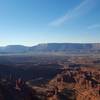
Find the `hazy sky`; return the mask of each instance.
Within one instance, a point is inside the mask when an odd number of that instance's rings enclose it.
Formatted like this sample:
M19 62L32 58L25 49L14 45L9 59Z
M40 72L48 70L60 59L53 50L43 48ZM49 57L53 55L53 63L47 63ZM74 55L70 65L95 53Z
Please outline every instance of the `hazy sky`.
M100 0L0 0L0 46L13 44L17 44L28 45L28 46L40 43L57 42L82 42L80 43L87 42L100 42Z

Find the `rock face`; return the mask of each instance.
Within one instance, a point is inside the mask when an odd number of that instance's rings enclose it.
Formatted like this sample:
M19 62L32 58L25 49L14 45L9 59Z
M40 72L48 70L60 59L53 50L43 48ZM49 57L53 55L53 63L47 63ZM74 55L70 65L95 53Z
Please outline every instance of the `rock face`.
M58 53L56 52L60 53L58 52L63 53L73 53L77 54L78 52L78 54L83 53L91 53L89 52L95 53L99 53L100 51L100 44L99 43L97 44L93 43L95 44L86 44L72 43L50 43L46 44L40 44L36 46L34 46L30 48L30 51L39 52L49 52L49 53L53 52Z
M60 94L62 94L62 97L68 98L67 100L99 100L100 96L100 86L99 88L100 81L100 73L99 71L94 69L94 70L91 68L86 68L88 70L84 70L86 69L84 68L77 70L71 70L67 69L62 73L58 75L52 80L51 80L49 84L52 85L56 86L57 87ZM67 99L59 99L61 100L65 100ZM99 77L97 77L98 75Z
M40 44L35 46L29 47L21 45L11 45L4 47L0 47L0 52L3 53L31 53L29 52L33 53L37 53L35 52L40 53L47 53L45 52L50 53L58 53L56 52L60 53L58 52L65 53L80 53L78 54L83 53L92 53L90 52L95 53L100 53L100 43L89 43L85 44L84 42L84 44L80 43L48 43L46 44Z
M47 59L47 55L46 58L41 57L42 59L42 65L41 62L41 58L39 61L39 59L35 62L34 66L30 66L29 67L29 63L25 65L28 65L28 67L23 66L11 66L12 64L10 66L6 65L3 66L2 64L0 67L0 71L4 74L4 72L14 72L14 74L6 74L9 76L7 77L4 76L6 75L1 75L0 80L0 100L99 100L100 98L100 65L99 60L100 62L100 57L82 57L69 57L62 59L58 59L54 60L53 56L51 57L49 56L50 59ZM22 75L23 75L23 71L21 71L21 72L22 74L17 76L18 77L14 77L16 71L18 74L20 71L18 71L17 68L24 68L27 72L28 68L32 68L33 69L29 69L34 73L33 75L31 74L29 79L25 80L23 79ZM47 76L52 76L52 77L48 79L45 82L45 80ZM35 71L38 76L36 76L37 78L33 78L33 76L35 76ZM29 73L26 73L26 76L30 74L30 71L29 72ZM15 63L15 65L18 64L22 64L20 63ZM42 77L41 79L42 73L44 77L45 78ZM55 68L54 70L50 70L53 68ZM43 61L46 61L44 64ZM12 68L16 68L16 69L17 70L14 69ZM46 69L47 67L48 69L48 70ZM52 73L53 75L53 76L51 75ZM1 59L3 58L2 56ZM53 61L50 60L52 59ZM11 68L10 70L8 69ZM36 70L31 70L34 69ZM43 79L42 81L40 80ZM34 83L35 80L35 85ZM36 69L37 67L37 71ZM43 73L42 71L43 69ZM56 74L55 72L56 70Z
M49 81L48 82L48 83L37 86L35 85L31 85L30 82L28 81L26 82L29 82L28 84L20 78L15 81L11 80L10 81L2 79L0 81L0 100L34 100L99 100L100 96L100 86L99 88L100 80L100 74L98 70L99 69L83 67L77 69L73 69L69 68L64 69L61 73L57 74L54 78Z

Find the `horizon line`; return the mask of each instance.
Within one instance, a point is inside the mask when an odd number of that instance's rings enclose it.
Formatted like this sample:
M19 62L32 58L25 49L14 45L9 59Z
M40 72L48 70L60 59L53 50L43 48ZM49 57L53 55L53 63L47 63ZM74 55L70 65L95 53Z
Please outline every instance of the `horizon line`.
M29 47L36 46L42 44L100 44L100 42L51 42L45 43L41 42L43 43L38 43L33 45L29 45L19 44L12 44L4 45L0 45L0 47L15 46L24 46Z

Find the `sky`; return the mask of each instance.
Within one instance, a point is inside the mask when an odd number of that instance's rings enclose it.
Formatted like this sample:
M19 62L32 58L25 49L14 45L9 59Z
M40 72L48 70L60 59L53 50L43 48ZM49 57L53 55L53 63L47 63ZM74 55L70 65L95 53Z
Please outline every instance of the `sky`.
M21 45L32 46L41 43L100 43L100 0L0 0L0 46L11 45Z

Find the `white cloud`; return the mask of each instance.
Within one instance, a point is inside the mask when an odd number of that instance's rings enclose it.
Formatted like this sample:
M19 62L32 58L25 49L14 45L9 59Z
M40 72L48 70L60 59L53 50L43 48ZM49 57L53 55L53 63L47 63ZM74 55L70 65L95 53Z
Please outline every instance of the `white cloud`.
M49 25L54 26L59 26L70 20L75 18L76 17L80 16L86 13L87 13L94 7L97 0L83 0L80 4L76 6L73 10L69 11L63 16L56 19L50 23L49 24Z
M91 29L100 28L100 24L96 24L89 26L88 29Z

